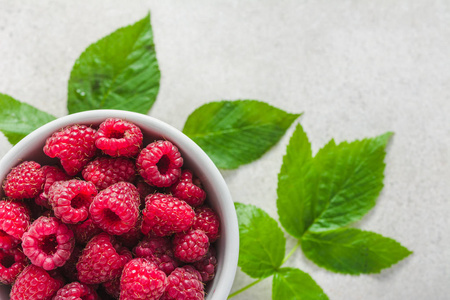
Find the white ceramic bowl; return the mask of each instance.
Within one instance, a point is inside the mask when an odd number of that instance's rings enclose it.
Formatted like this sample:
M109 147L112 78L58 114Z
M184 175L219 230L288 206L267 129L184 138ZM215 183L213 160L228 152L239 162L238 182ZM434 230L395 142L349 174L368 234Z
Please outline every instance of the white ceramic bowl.
M166 139L174 143L179 149L185 161L184 165L192 169L202 182L208 196L208 202L219 215L221 220L221 237L216 243L218 263L215 278L208 286L206 300L225 300L229 293L234 279L237 266L239 247L239 236L237 218L232 199L226 184L218 169L211 160L198 145L181 132L168 124L146 115L131 112L116 110L96 110L78 113L59 118L35 130L14 146L0 161L0 183L4 180L11 168L26 160L34 160L42 164L56 164L57 160L46 157L42 150L46 140L52 133L66 126L76 124L83 124L97 126L108 117L115 117L130 121L140 127L144 135L151 138L144 139L144 146L153 141L153 138L159 138ZM9 289L4 286L0 286L0 299L4 300L9 299ZM0 190L0 197L4 196Z

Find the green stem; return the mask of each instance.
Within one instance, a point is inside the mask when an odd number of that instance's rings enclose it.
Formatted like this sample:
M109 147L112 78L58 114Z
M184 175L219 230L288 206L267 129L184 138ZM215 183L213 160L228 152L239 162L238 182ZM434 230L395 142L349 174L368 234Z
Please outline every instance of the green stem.
M292 256L295 251L300 245L301 242L300 241L299 239L297 243L286 256L283 260L281 264L282 266L290 257L291 256Z
M263 278L261 278L257 280L244 287L237 291L229 295L228 298L229 299L239 294L244 291L263 280Z

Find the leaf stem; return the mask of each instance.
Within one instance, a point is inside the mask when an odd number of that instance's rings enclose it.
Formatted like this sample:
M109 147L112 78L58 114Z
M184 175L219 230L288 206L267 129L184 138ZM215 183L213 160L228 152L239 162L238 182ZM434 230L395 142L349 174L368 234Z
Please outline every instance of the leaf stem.
M229 299L237 295L246 290L254 285L258 284L258 283L264 279L265 278L261 278L251 283L235 292L229 295L228 298Z
M300 245L301 243L299 239L297 243L286 256L283 260L281 264L282 266L290 257L291 256L292 256L295 251Z

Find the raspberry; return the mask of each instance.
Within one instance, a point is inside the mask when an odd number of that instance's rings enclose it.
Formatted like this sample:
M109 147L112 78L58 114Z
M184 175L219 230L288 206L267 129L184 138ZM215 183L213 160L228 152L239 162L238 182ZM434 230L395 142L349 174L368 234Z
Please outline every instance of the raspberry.
M22 246L24 254L27 256L34 265L41 267L46 270L52 270L65 264L65 263L69 258L73 250L75 242L73 232L68 227L55 217L46 217L42 216L32 223L27 232L25 232L22 238Z
M85 125L74 125L62 129L59 131L52 134L53 135L46 140L46 143L43 149L45 154L52 158L57 157L59 158L62 166L69 176L73 176L79 173L82 169L95 154L96 153L95 140L95 130Z
M175 235L173 242L174 249L174 253L175 257L184 262L190 263L195 262L203 258L206 254L208 250L209 246L209 240L206 234L201 230L192 230L186 233L179 233Z
M197 271L201 274L202 278L202 282L205 283L210 281L214 278L215 274L216 264L217 266L216 252L215 248L211 245L205 257L198 261L193 263L193 265Z
M143 221L141 230L144 234L148 234L151 230L156 236L167 236L177 232L188 230L192 225L195 215L193 209L185 202L174 197L158 193L150 195L146 197L146 206L143 212Z
M15 280L18 275L22 272L29 263L26 257L20 248L13 248L8 250L0 249L0 282L4 284L12 284Z
M205 191L201 188L201 184L199 178L193 178L193 173L189 170L184 170L181 175L181 177L179 181L171 187L171 192L173 196L185 201L185 202L194 207L202 205L206 197Z
M71 224L75 224L87 220L89 207L93 199L93 197L97 195L97 188L90 182L74 179L66 181L59 181L53 184L50 189L48 194L49 198L49 202L52 206L56 217L61 219L62 222Z
M144 236L141 230L142 218L138 218L138 221L137 221L135 226L127 232L121 235L117 235L117 240L124 246L130 249L131 249L136 246L143 237Z
M127 263L124 268L120 281L120 299L126 300L139 299L158 300L163 294L168 283L166 275L163 271L159 270L156 265L142 258L136 258Z
M57 279L52 278L45 270L37 266L33 265L28 265L24 270L17 278L15 282L12 287L10 295L10 300L50 300L60 287L63 286L63 282Z
M133 250L137 258L138 257L145 258L151 262L155 263L159 269L163 271L168 275L177 267L178 267L179 263L175 258L173 253L171 239L164 237L147 237L140 242Z
M99 228L93 223L92 219L88 218L88 219L81 223L75 224L68 224L69 228L73 231L75 238L76 242L82 244L87 244L89 240L95 236L103 231Z
M92 287L88 286L88 285L77 282L73 282L66 285L57 291L57 294L51 300L75 300L79 299L88 300L98 300L100 299Z
M126 121L115 118L108 118L102 123L100 125L96 135L96 139L95 143L97 148L101 150L106 154L115 157L119 156L132 157L138 154L143 142L143 135L140 129L136 125Z
M206 233L211 243L217 240L220 234L220 220L218 215L210 208L206 206L202 206L195 209L195 213L196 215L193 222L192 229L200 229Z
M115 183L122 181L132 182L135 177L135 172L134 163L132 160L125 158L120 158L98 157L86 165L82 172L82 175L85 180L92 182L96 186L98 190L102 190L106 188Z
M26 161L11 169L4 182L3 187L6 196L16 199L34 198L40 194L43 188L44 182L44 174L39 163L32 161Z
M30 224L30 213L29 211L22 202L7 200L2 200L0 203L0 248L7 250L16 247L21 241L23 234L27 231Z
M105 233L101 233L89 241L81 255L76 266L78 273L78 277L80 282L88 284L97 284L109 281L119 277L125 264L132 259L132 253L119 245L113 237Z
M98 227L112 235L119 235L127 232L136 225L139 215L139 206L140 200L138 192L136 188L133 184L126 182L119 182L101 191L93 200L89 210L92 220Z
M51 206L48 202L48 193L50 188L55 182L69 180L70 178L63 170L56 166L47 166L47 165L42 167L42 172L43 170L45 180L44 183L44 187L42 193L39 194L35 199L36 204L43 206L47 208L51 208Z
M137 180L135 182L135 186L137 187L140 197L141 201L140 208L141 210L145 208L145 198L150 194L152 194L160 192L157 187L152 186L145 182L143 178L139 176Z
M139 154L136 161L137 170L147 183L154 186L161 187L169 187L177 181L181 174L181 168L183 164L183 159L176 146L174 146L171 142L159 140L147 145Z
M176 269L168 276L168 285L164 294L160 299L163 300L176 300L180 299L189 300L204 300L204 295L203 284L201 281L201 277L200 273L191 266L187 265Z

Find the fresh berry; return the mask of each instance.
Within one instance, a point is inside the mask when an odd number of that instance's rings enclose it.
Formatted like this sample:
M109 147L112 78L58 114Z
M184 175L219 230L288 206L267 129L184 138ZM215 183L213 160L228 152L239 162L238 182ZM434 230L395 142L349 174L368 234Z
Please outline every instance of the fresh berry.
M172 247L172 243L170 239L166 237L145 237L133 250L137 258L138 257L145 258L151 262L155 263L159 269L163 271L168 275L180 264L177 259L175 259Z
M101 150L106 154L115 157L119 156L132 157L138 154L142 145L143 139L143 135L140 129L134 124L130 123L130 122L115 118L108 118L102 123L100 125L96 135L96 139L95 143L97 148Z
M156 300L160 299L160 298L164 292L168 282L166 275L163 271L159 270L156 265L143 258L136 258L127 263L124 268L120 281L120 299L127 300L141 299Z
M44 184L44 173L41 167L37 162L31 161L26 161L11 169L5 180L3 184L3 188L6 196L11 198L18 199L33 198L37 196L42 192Z
M206 254L208 250L209 246L209 240L206 234L201 230L192 230L185 233L179 233L175 235L173 242L174 249L174 253L175 257L184 262L190 263L195 262L203 258Z
M96 186L98 190L103 190L111 185L121 181L132 182L135 177L135 171L134 162L130 159L121 157L119 158L102 157L98 157L87 164L83 170L82 175L84 179L91 182Z
M18 275L22 272L29 263L26 257L20 248L14 248L8 250L0 249L0 282L4 284L12 284L15 280Z
M146 200L146 206L143 212L143 221L141 230L144 234L148 234L151 230L156 236L166 236L187 230L191 227L195 216L194 210L185 202L174 197L167 195L158 193L147 196Z
M59 158L62 166L68 175L73 176L79 173L82 169L95 154L97 150L95 146L95 135L96 131L90 127L83 125L74 125L62 129L54 134L46 140L46 143L43 149L45 154L52 158L57 157Z
M5 249L11 249L15 247L20 244L23 234L27 231L30 224L30 213L28 209L22 202L7 200L2 200L0 203L0 248Z
M93 223L92 219L89 218L83 222L76 224L68 224L69 228L73 231L75 238L76 242L80 244L87 244L89 240L103 231Z
M139 154L136 162L137 170L147 183L154 186L161 187L169 187L177 181L181 174L181 168L183 164L183 159L177 147L170 143L172 142L159 140L147 145Z
M206 233L211 243L217 240L220 234L220 220L218 215L210 208L206 206L202 206L195 209L195 215L194 222L192 226L193 229L200 229Z
M10 300L50 300L55 293L63 286L63 282L57 279L52 278L45 270L37 266L33 265L28 265L24 270L17 278L15 282L12 287L10 294Z
M88 286L88 285L77 282L72 282L59 289L56 294L51 300L98 300L100 299L92 287Z
M55 217L45 217L43 216L34 221L29 228L27 232L25 232L22 238L22 246L24 253L34 265L41 267L46 270L52 270L65 264L65 263L69 258L73 250L75 242L73 232L63 223Z
M126 233L119 235L116 236L118 241L124 246L130 249L134 248L142 239L144 236L141 230L142 220L141 216L136 223L136 225Z
M51 206L48 202L48 193L50 188L55 182L69 180L70 178L63 170L56 166L49 166L47 165L42 167L42 170L44 174L45 181L43 190L35 199L36 204L43 206L47 208L51 208Z
M102 283L102 285L107 294L117 299L120 297L120 277L115 278L115 279Z
M186 266L177 268L168 276L168 285L164 294L160 299L163 300L176 300L180 299L187 300L204 300L204 295L203 284L201 281L201 277L200 273L191 266L187 264Z
M158 188L150 185L144 181L143 177L138 176L137 180L135 182L135 186L136 186L140 196L141 201L140 208L141 210L145 208L145 199L148 195L160 192Z
M215 271L217 263L216 252L215 248L211 245L205 257L198 261L193 263L193 265L196 269L201 274L202 278L202 282L205 283L211 281L215 276Z
M189 170L184 170L181 175L180 180L171 187L171 192L173 196L185 201L185 202L194 207L202 205L206 197L205 191L201 188L201 184L199 178L193 178L193 173Z
M78 278L80 282L88 284L97 284L113 280L121 274L123 268L128 261L132 259L132 255L131 252L116 242L115 238L105 233L101 233L89 241L82 253L76 266L78 273Z
M119 182L108 187L100 192L93 200L89 210L93 222L100 228L110 234L115 235L119 235L127 232L135 226L138 220L139 214L139 208L140 200L138 192L136 188L133 184L126 182Z
M49 198L49 202L53 208L55 216L61 219L62 222L70 224L75 224L88 219L89 207L93 199L97 194L97 188L90 182L74 179L66 181L59 181L53 184L50 189L48 194Z

